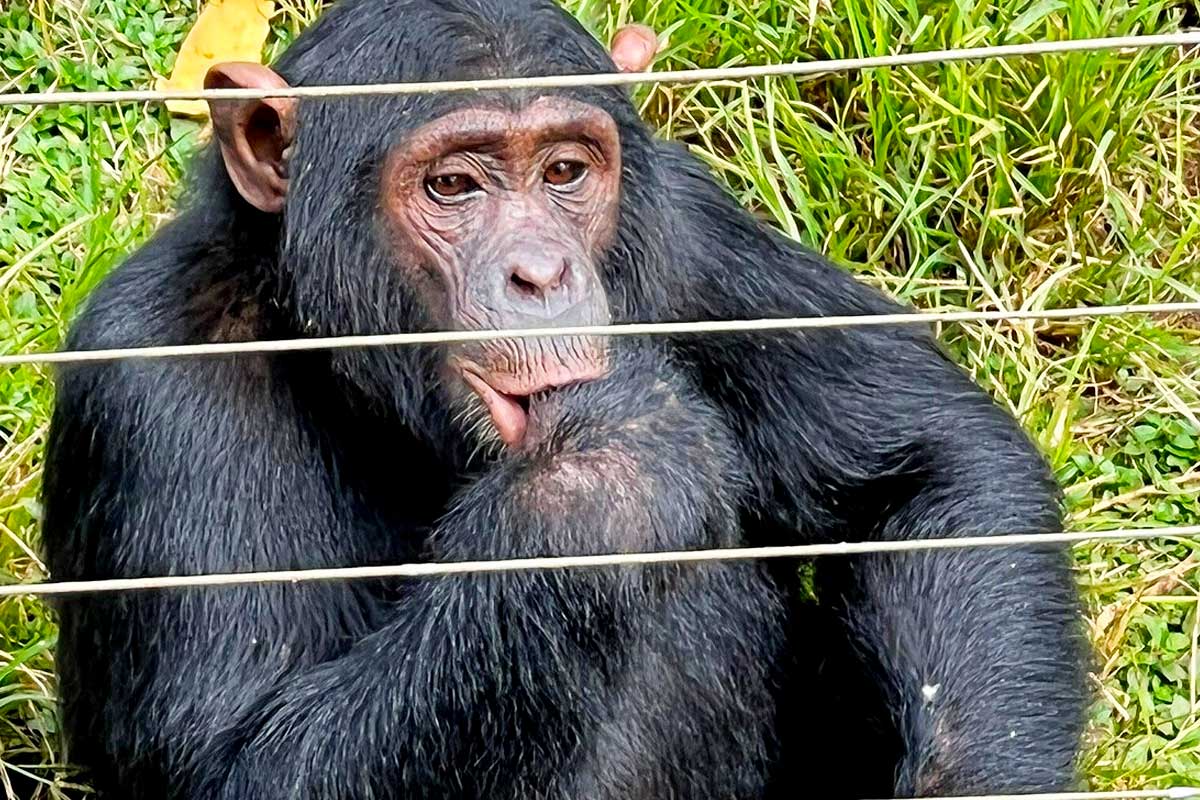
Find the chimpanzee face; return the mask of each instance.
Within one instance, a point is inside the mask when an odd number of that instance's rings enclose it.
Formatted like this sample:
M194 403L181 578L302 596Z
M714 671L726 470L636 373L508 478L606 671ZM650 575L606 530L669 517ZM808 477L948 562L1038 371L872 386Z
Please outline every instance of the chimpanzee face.
M605 109L562 95L547 95L520 104L475 103L449 111L404 135L385 155L377 183L388 261L435 327L462 330L537 328L607 324L612 316L598 267L617 234L622 165L618 125ZM483 440L516 447L525 441L532 404L553 389L602 377L609 371L604 337L553 337L493 341L447 349L442 378L452 404L464 410ZM281 213L287 202L290 184L290 154L298 126L298 101L294 98L272 97L255 100L222 100L211 103L213 126L229 177L247 203L266 213ZM280 88L288 86L280 75L258 64L232 63L215 66L206 77L206 88ZM644 67L653 39L635 31L615 51L630 68Z
M393 149L384 166L381 202L397 257L396 264L436 325L452 329L470 330L607 324L611 316L597 265L616 232L622 158L616 124L605 111L565 97L542 97L518 109L482 105L459 109L418 128ZM604 340L596 337L498 340L454 348L446 358L448 386L457 398L469 388L490 417L495 432L506 445L518 445L525 436L530 397L557 387L601 377L606 371Z

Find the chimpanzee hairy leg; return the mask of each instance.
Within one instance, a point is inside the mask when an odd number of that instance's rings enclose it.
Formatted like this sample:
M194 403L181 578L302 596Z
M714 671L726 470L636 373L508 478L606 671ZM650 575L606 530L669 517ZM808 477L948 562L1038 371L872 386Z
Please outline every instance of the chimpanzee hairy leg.
M134 797L269 798L456 797L473 798L760 797L771 747L771 669L778 656L781 603L759 565L711 565L477 575L403 582L384 604L367 584L249 587L72 600L68 636L85 636L90 625L128 630L128 656L82 672L68 659L62 679L75 732L107 744L111 773L98 775L101 791L119 787ZM358 506L330 482L347 455L311 415L330 410L330 398L292 396L290 408L271 408L284 399L261 388L302 363L255 358L179 364L115 365L63 374L52 456L58 466L48 485L58 515L72 498L103 508L105 528L138 537L142 545L114 564L88 533L47 520L56 574L89 577L353 562L343 543L370 536L396 536L363 509L379 507L368 485ZM532 424L546 436L524 455L497 462L458 494L430 537L425 555L440 561L729 545L738 542L736 511L744 466L718 418L663 361L620 355L609 379L560 390L536 407ZM62 447L90 443L85 465L108 464L131 441L139 443L118 484L72 472ZM214 506L192 492L195 469L219 480L243 474L230 507ZM187 671L200 650L211 654L202 673ZM263 534L243 550L247 525ZM100 496L80 494L78 486L104 486ZM180 525L204 536L181 536Z
M821 624L800 630L789 648L802 661L811 652L813 671L796 670L796 739L789 751L811 753L821 768L804 772L823 794L850 797L1062 790L1071 787L1086 704L1082 632L1068 555L1059 545L865 556L817 561L818 608L794 612ZM745 532L756 543L920 538L1061 530L1057 489L1042 457L1014 421L948 359L923 328L894 326L800 331L796 334L679 339L678 343L747 451L756 485L752 504L763 521ZM903 309L821 259L759 224L729 200L695 160L672 145L660 145L657 170L670 187L674 250L689 281L666 318L707 319L894 313ZM826 729L844 719L843 738ZM803 729L815 712L822 723ZM859 741L874 754L865 759Z

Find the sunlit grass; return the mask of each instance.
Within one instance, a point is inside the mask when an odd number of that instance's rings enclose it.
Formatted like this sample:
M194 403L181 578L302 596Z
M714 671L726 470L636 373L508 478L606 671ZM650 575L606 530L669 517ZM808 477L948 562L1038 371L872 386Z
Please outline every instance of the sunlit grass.
M1200 135L1196 63L1172 49L937 65L786 80L645 88L637 93L646 114L666 135L689 142L745 205L876 285L922 308L1022 308L1200 299ZM1200 317L951 326L942 331L949 350L1039 439L1066 489L1071 524L1077 528L1200 523ZM0 351L53 348L89 288L168 214L183 160L203 131L156 106L0 108ZM628 20L650 23L669 38L659 66L721 66L1040 40L1174 31L1193 9L1183 3L1078 0L758 2L576 0L571 5L601 37ZM1084 769L1094 789L1200 783L1199 543L1140 542L1079 547L1077 553L1096 651L1094 720ZM0 6L0 89L144 88L168 71L195 6L158 0L25 1ZM53 624L38 601L9 599L0 606L0 798L80 797L63 762L53 711ZM7 581L43 576L37 541L40 457L52 395L47 373L37 367L0 371L0 566ZM319 9L316 0L280 3L274 53Z

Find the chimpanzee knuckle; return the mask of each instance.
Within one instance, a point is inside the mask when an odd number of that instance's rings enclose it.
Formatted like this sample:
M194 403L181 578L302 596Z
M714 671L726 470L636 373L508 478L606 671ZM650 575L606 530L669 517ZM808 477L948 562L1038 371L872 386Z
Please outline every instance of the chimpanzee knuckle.
M684 404L676 394L660 397L653 407L619 424L618 428L628 443L640 445L639 449L662 451L666 454L694 457L710 451L709 440L713 437L722 441L727 438L724 427L704 406L689 406Z

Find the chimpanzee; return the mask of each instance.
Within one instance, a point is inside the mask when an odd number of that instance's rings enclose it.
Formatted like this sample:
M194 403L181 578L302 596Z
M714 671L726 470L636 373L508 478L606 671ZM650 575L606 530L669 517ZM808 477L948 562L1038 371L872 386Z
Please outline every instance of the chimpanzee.
M913 796L1068 788L1085 704L1076 599L1064 551L1048 545L819 559L808 601L794 564L755 562L549 571L99 595L62 602L59 664L70 751L108 798L504 798L605 799ZM539 338L439 348L369 348L93 364L63 370L47 458L45 539L54 578L71 579L869 539L886 540L1058 529L1058 498L1044 461L1015 424L914 325L658 339ZM213 102L214 145L199 159L182 212L98 288L67 342L78 349L443 329L469 330L632 321L887 313L898 306L742 211L684 148L654 139L622 88ZM340 0L270 68L240 63L214 68L208 86L263 87L606 72L641 68L654 49L644 30L625 31L610 54L550 0Z

